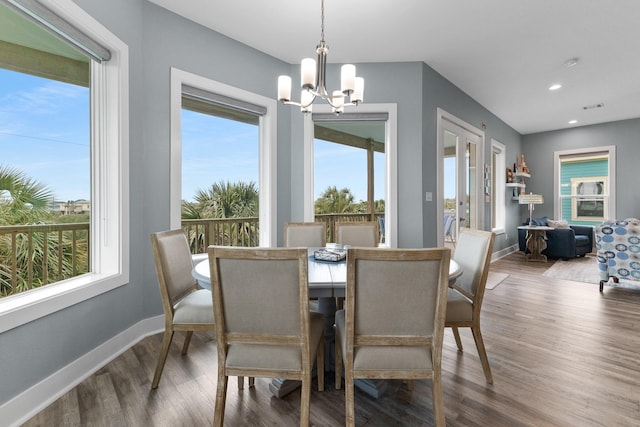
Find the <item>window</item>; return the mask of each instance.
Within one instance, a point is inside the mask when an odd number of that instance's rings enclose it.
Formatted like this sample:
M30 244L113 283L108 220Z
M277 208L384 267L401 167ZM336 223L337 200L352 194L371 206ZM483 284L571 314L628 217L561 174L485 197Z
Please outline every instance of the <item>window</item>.
M276 244L276 133L275 129L277 104L275 100L264 97L174 68L171 72L171 121L172 125L171 148L171 228L187 227L188 220L183 223L183 199L189 202L197 191L211 189L214 184L227 183L235 184L239 181L255 181L254 189L258 194L258 204L257 222L250 218L241 225L235 220L232 228L218 234L213 227L208 229L212 234L205 237L205 231L193 229L189 231L191 236L202 236L192 240L192 251L202 251L209 243L248 246L270 246ZM214 173L194 173L194 168L211 169L213 165L198 164L193 157L194 150L202 150L203 155L212 155L211 159L222 160L224 150L226 160L237 166ZM220 139L211 126L223 126L227 136L249 134L242 142ZM209 127L208 134L197 131L194 120ZM216 235L228 237L230 231L233 235L230 240L216 240ZM238 174L243 165L248 167Z
M504 233L506 217L506 184L506 153L505 146L493 138L491 141L492 150L491 165L491 179L490 177L491 187L490 191L491 197L491 222L492 231L498 234Z
M62 200L61 204L50 203L49 210L61 209L73 215L86 208L90 209L89 243L85 255L88 259L87 273L58 278L44 286L4 298L0 302L0 332L7 330L95 296L128 282L128 140L128 51L124 44L72 2L61 4L51 1L11 0L7 3L18 5L17 10L0 4L0 52L4 53L0 65L4 72L19 76L31 87L41 84L49 90L63 90L63 95L84 97L85 119L69 122L68 126L77 128L85 140L81 165L72 169L56 157L65 147L58 141L50 141L47 160L58 161L59 169L69 174L80 172L83 192L76 201ZM44 112L52 112L51 104L41 102L46 99L41 93L32 98ZM47 32L53 27L65 35L67 42L61 42ZM37 26L17 12L41 17ZM46 129L46 123L38 123L45 127L41 135L50 135L53 128ZM1 108L19 108L20 103L8 103ZM83 87L87 87L88 96L83 94ZM28 145L22 144L20 148L29 149ZM94 222L92 218L105 218ZM77 48L83 51L78 57ZM14 109L5 114L15 114ZM54 191L60 190L56 183ZM70 48L73 39L74 49Z
M334 167L339 156L334 150L346 151L359 158L360 170L359 177L346 182L342 181L335 184L337 190L353 185L363 189L355 195L354 203L363 202L366 206L364 213L379 212L375 207L376 203L381 206L381 199L384 204L384 235L381 239L385 246L397 247L397 197L396 184L397 180L396 163L397 154L396 141L396 104L363 104L351 112L342 114L338 117L331 113L329 105L319 105L314 108L314 115L309 114L304 117L304 159L305 163L304 180L305 195L304 206L304 221L315 221L315 200L327 187L334 185L329 181L324 180L322 168L328 167L332 162ZM368 143L362 128L366 128L378 135ZM327 149L334 151L325 159L320 158ZM342 165L342 169L357 168L355 164ZM321 168L317 173L315 168ZM320 133L317 137L316 130Z
M263 109L255 108L256 112L247 112L232 106L222 105L214 94L183 85L182 115L182 225L190 239L192 253L204 253L209 244L232 246L258 246L259 228L258 213L259 207L259 120ZM229 105L234 100L226 99ZM230 222L229 218L237 219Z
M614 209L615 205L614 179L615 161L615 146L582 150L575 150L555 153L556 161L555 169L556 183L556 217L567 221L572 224L596 225L608 218L615 217Z

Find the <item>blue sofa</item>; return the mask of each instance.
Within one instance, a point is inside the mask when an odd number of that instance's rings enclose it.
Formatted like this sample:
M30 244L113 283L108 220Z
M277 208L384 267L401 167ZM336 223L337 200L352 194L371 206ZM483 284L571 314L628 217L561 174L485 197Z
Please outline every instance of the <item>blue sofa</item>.
M572 258L584 256L592 251L594 242L592 226L571 225L567 228L557 228L546 232L547 240L547 248L541 252L549 258L560 258L567 260ZM526 235L526 230L518 229L519 251L527 252L525 239ZM544 226L548 225L548 218L543 218L533 219L533 225ZM528 225L528 221L522 225Z

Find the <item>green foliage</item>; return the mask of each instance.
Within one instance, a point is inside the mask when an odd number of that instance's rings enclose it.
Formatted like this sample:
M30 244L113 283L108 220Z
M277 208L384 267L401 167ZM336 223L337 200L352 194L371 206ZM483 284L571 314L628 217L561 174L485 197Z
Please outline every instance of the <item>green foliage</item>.
M222 181L213 184L210 188L204 190L200 190L196 193L194 202L182 202L182 219L213 218L226 218L257 217L259 209L259 197L258 190L254 182L247 183L243 182L232 183L228 181Z
M15 234L15 241L10 234L0 234L0 296L4 296L69 278L88 271L89 259L88 236L86 231L76 231L75 256L73 235L72 231L63 231L60 239L57 231L48 233L39 232L31 233L22 231ZM71 215L63 216L48 209L54 193L44 185L29 177L23 172L17 169L0 165L0 226L20 226L68 223L89 222L89 215ZM14 274L16 278L15 290L12 286Z

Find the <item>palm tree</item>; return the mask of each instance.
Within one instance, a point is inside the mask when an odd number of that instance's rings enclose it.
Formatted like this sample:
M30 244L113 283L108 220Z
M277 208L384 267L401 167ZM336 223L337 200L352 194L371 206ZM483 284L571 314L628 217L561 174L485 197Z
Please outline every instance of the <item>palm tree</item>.
M345 213L354 212L356 206L354 203L354 196L348 188L344 188L339 191L336 186L329 186L315 202L315 214Z
M18 169L7 166L0 166L0 225L15 225L32 223L38 220L42 213L46 213L53 194L45 185L29 177L23 172Z
M259 194L255 183L221 181L212 185L207 190L198 190L194 198L194 202L182 202L182 219L218 218L252 218L258 216L259 206ZM254 246L258 244L258 230L254 221L239 221L223 231L225 241L235 244L239 241L241 245ZM192 245L199 248L203 243L204 235L195 236L189 236Z
M15 240L15 248L16 266L14 271L13 262L13 242L10 234L0 235L0 297L15 292L19 292L71 277L86 272L88 267L88 241L85 237L74 242L64 233L60 244L55 236L51 235L45 242L44 234L17 233ZM56 222L58 217L49 212L49 203L52 199L53 193L43 184L29 177L18 169L6 166L0 166L0 226L45 224ZM45 246L49 253L62 253L62 264L58 273L57 257L45 257ZM13 272L17 272L17 283L15 289L12 288L11 279ZM75 253L76 271L73 271L74 245L76 249ZM28 271L32 271L30 280ZM49 260L44 266L44 259ZM45 268L47 280L45 282Z

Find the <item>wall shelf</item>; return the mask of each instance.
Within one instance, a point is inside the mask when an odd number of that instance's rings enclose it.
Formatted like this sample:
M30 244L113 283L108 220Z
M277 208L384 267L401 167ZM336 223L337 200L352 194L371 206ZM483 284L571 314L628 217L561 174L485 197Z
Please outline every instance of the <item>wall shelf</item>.
M519 200L519 194L524 193L524 189L526 188L526 184L525 179L532 177L529 173L519 172L513 172L514 182L510 182L505 184L506 187L512 189L512 196L511 200L515 201Z

